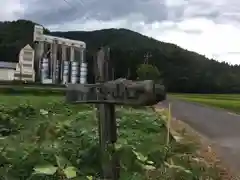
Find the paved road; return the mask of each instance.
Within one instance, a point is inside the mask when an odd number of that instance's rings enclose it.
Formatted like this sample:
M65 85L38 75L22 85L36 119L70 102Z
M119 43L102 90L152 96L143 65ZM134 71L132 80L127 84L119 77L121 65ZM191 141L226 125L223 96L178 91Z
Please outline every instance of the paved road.
M171 98L167 98L169 99L165 101L159 106L168 107L170 101L172 105L172 114L174 117L183 121L190 125L190 126L216 144L216 150L218 154L226 164L228 164L230 168L238 174L240 174L240 116L221 109L207 107L203 105L178 100Z

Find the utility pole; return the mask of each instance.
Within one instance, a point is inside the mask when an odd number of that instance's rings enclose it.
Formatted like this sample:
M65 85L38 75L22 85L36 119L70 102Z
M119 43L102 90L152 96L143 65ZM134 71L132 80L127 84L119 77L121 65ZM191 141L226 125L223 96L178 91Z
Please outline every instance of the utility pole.
M152 54L148 52L144 55L144 64L148 64L149 62L149 58L152 57Z
M127 75L127 79L130 79L131 75L131 71L129 67L128 70Z

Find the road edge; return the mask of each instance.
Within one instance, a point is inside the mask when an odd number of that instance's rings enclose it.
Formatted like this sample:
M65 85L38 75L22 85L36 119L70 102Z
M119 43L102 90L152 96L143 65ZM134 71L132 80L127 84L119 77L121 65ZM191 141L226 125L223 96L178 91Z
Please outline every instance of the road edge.
M193 141L193 142L198 144L200 148L197 154L207 162L210 166L215 167L220 171L220 175L222 179L223 180L240 180L240 178L221 161L216 152L214 143L212 142L206 137L195 130L190 126L186 123L180 120L173 117L171 118L170 129L170 133L175 139L177 141L179 136L184 141ZM168 108L160 108L156 106L153 108L155 112L163 114L163 116L168 114L167 113ZM166 117L165 120L167 121Z

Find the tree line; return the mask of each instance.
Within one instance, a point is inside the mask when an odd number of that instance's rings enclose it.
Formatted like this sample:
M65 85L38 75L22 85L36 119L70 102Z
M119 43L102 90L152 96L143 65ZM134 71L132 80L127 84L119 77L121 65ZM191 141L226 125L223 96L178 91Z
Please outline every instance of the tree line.
M147 53L152 55L149 58L148 63L157 68L160 73L159 78L166 87L168 91L173 92L211 93L240 93L240 66L234 66L224 62L218 62L212 59L209 59L204 56L194 52L188 51L176 45L168 43L161 42L154 39L126 29L108 29L86 32L82 31L60 32L51 32L45 28L45 33L86 42L87 48L87 60L89 64L89 74L88 78L89 82L93 81L93 65L94 57L99 47L107 45L111 48L111 59L114 63L115 69L115 78L124 77L134 80L138 78L137 70L144 62L144 57ZM32 44L33 30L35 23L27 20L17 20L19 21L7 22L0 22L0 61L15 61L20 48L27 44Z

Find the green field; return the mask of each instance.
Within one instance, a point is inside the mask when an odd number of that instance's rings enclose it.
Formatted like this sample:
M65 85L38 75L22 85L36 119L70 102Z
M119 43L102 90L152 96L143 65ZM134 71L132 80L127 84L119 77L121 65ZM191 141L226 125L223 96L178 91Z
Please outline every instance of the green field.
M100 156L99 152L96 114L96 110L92 106L74 105L65 104L63 97L53 96L5 96L1 95L0 100L0 179L7 180L65 180L69 179L78 180L89 180L93 177L98 178L100 175ZM170 144L166 146L166 139L167 133L163 117L149 109L137 109L123 108L117 107L117 113L118 135L119 137L116 148L118 154L120 158L121 174L121 180L143 180L147 179L158 180L180 180L209 179L216 180L220 179L216 169L208 167L204 161L196 155L196 147L192 144L180 144L171 138Z
M203 104L215 107L221 108L232 111L233 112L240 113L240 94L172 94L169 96L175 97L180 99L189 101Z

